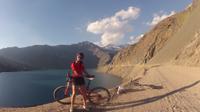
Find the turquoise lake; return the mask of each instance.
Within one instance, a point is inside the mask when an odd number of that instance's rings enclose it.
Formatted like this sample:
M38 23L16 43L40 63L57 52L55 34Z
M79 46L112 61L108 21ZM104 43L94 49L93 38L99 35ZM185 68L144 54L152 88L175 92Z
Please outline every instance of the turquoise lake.
M47 70L43 71L34 71L14 72L4 72L0 73L0 107L27 107L32 106L53 102L53 90L57 87L61 85L65 85L66 81L66 76L67 70ZM99 73L94 70L89 70L88 72L93 75L95 75L95 79L92 81L91 86L95 87L98 86L102 86L109 89L118 85L121 83L121 79L118 77L111 75Z

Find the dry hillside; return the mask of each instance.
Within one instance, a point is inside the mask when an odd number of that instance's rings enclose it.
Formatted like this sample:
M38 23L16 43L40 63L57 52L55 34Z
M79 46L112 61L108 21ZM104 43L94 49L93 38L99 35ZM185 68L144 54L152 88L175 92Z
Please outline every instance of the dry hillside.
M194 65L198 65L198 62L195 61L199 59L200 58L196 55L200 53L198 53L198 47L199 41L198 41L200 37L199 35L200 25L199 21L200 19L200 12L199 14L200 8L200 2L199 0L195 0L194 4L193 2L193 7L195 7L190 13L187 20L180 29L177 33L168 40L166 45L162 48L158 54L154 56L150 62L151 63L163 63L170 62L180 63L186 65L191 65L192 62L193 64ZM193 54L190 53L192 52ZM187 54L188 53L190 54Z
M170 62L173 63L178 64L195 65L199 64L197 51L198 45L200 25L199 21L200 19L200 15L199 13L200 9L200 5L199 0L194 0L192 5L184 10L184 11L177 13L174 15L165 19L159 23L151 30L145 34L143 38L137 43L126 48L118 52L116 56L115 56L110 64L103 68L103 72L104 71L116 74L121 74L120 76L124 77L127 74L131 72L134 65L139 64L161 64ZM189 44L194 44L192 46ZM190 46L189 48L187 47ZM188 54L185 53L187 52Z

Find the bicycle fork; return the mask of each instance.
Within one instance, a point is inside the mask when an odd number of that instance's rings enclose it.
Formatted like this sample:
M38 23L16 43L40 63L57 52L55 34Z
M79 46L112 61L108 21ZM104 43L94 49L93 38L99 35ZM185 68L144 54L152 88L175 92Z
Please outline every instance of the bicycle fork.
M68 81L65 89L65 94L67 97L67 93L68 94L70 90L69 89L70 85L70 81ZM71 92L70 95L71 97Z

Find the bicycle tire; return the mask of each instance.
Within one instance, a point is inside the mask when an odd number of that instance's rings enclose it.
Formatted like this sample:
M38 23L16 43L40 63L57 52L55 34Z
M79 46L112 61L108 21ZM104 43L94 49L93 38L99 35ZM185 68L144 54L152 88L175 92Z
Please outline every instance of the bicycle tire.
M66 104L64 105L69 104L70 104L70 100L69 99L67 100L66 98L71 96L71 86L60 86L58 87L54 90L53 95L54 100L61 104ZM67 89L68 91L66 94Z
M110 91L109 93L108 89L101 87L96 87L92 89L91 89L88 96L90 96L88 98L89 102L95 105L100 105L108 103L110 100L110 96L111 98Z

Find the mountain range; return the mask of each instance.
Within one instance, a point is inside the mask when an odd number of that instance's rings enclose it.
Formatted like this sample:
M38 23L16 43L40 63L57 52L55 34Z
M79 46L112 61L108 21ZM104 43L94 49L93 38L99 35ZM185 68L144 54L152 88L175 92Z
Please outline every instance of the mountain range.
M90 42L84 41L86 42L81 42L76 44L68 45L59 45L55 46L41 45L37 45L21 48L15 47L5 48L0 50L0 70L1 72L10 71L29 70L48 69L67 69L69 68L71 63L74 61L76 53L78 52L82 52L85 54L85 58L84 62L87 68L95 68L99 66L102 66L109 63L114 55L115 51L105 49L98 46Z

